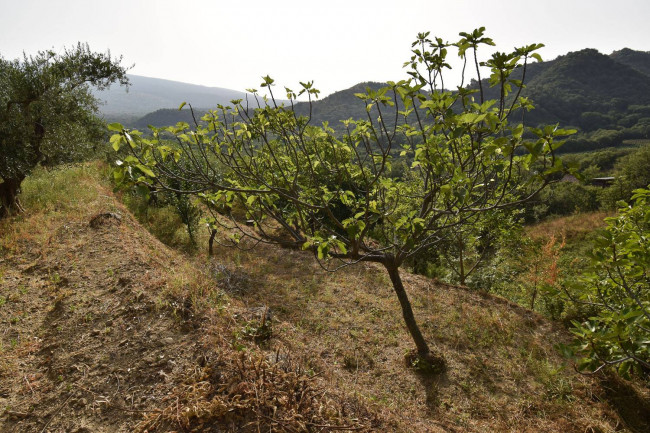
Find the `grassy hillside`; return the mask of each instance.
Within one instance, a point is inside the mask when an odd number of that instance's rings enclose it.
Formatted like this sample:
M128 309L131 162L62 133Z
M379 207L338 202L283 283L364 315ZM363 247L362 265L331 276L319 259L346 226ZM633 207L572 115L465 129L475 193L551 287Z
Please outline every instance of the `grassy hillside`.
M222 248L210 259L200 250L186 257L168 248L146 232L115 197L98 164L37 173L25 182L24 201L28 214L0 222L0 322L5 330L0 336L0 430L4 432L87 431L275 431L524 432L640 431L643 408L624 399L638 395L616 379L578 376L553 347L569 338L564 329L536 314L492 295L407 274L403 276L426 338L448 361L447 373L428 376L405 364L404 356L411 344L386 275L373 265L358 265L330 275L317 266L308 253L268 246L246 251ZM121 214L121 220L109 217L90 223L96 215L107 212Z
M242 334L251 313L245 305L227 297L212 274L161 244L140 226L114 196L96 164L49 172L38 172L24 184L24 203L30 209L27 215L0 222L0 324L0 432L127 432L204 431L254 432L284 425L287 431L305 430L311 425L355 428L364 431L381 424L373 413L355 399L321 385L295 360L286 358L271 360ZM93 218L108 211L121 217Z

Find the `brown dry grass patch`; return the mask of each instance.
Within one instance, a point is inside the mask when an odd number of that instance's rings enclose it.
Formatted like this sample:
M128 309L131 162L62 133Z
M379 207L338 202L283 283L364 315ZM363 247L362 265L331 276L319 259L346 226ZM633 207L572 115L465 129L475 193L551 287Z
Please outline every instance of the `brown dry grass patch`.
M552 237L559 239L565 238L568 242L574 239L579 239L596 230L605 227L605 218L613 216L613 212L598 211L594 212L586 212L567 216L551 218L538 224L526 227L526 234L534 240L545 239Z
M310 368L334 388L347 390L369 404L375 405L395 431L513 431L581 432L590 428L600 431L614 431L617 422L606 404L587 397L599 392L596 382L575 374L554 348L554 344L568 341L567 333L535 313L491 295L439 283L420 276L405 274L403 278L422 329L434 349L446 357L450 368L444 376L426 378L404 364L405 356L413 345L403 324L398 303L383 268L370 264L360 264L332 274L323 271L308 253L264 246L252 252L222 249L214 259L246 275L247 287L231 295L249 305L268 305L275 316L273 338L260 348L270 353L277 349L304 355Z

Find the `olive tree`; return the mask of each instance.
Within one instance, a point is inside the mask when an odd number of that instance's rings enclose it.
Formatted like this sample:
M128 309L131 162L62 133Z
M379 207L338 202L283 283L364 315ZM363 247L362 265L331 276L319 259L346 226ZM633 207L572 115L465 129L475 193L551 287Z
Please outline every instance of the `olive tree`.
M94 53L83 43L73 48L64 50L61 54L50 51L43 51L33 56L24 55L22 59L6 60L0 57L0 218L22 210L18 197L22 181L39 164L50 165L74 160L87 153L92 143L103 135L101 124L95 115L97 111L97 101L90 92L91 86L102 90L115 82L127 84L126 70L119 64L121 60L112 58L110 54Z
M366 107L367 119L343 119L344 133L339 135L326 123L314 126L311 115L297 116L294 103L302 94L311 102L319 94L311 82L302 83L299 93L285 87L288 104L278 104L273 92L274 80L264 76L265 98L253 90L254 100L238 100L208 113L191 126L186 123L154 130L150 137L114 124L109 127L117 132L111 140L116 150L126 145L133 153L120 162L117 178L171 188L164 180L176 177L196 186L186 192L200 195L209 209L233 209L228 226L238 233L236 241L276 242L312 251L323 267L331 271L360 262L379 262L389 275L407 328L416 346L415 358L441 366L443 360L431 351L419 327L399 270L404 261L436 246L455 230L472 223L478 215L521 204L550 183L552 174L563 168L554 151L563 143L558 138L569 133L554 126L526 129L521 118L533 105L520 94L524 82L510 77L515 68L525 68L541 44L528 45L508 53L495 52L485 63L478 63L477 50L482 45L494 45L481 28L471 33L461 33L461 39L452 45L422 32L412 46L413 55L406 65L410 78L356 95ZM446 57L453 48L464 61L475 65L479 88L461 85L454 91L445 89L444 74L449 67ZM392 162L408 158L411 167L402 178L390 177ZM486 101L483 86L497 87L500 98ZM489 83L481 81L480 71L489 69ZM225 224L222 218L212 218L212 224Z

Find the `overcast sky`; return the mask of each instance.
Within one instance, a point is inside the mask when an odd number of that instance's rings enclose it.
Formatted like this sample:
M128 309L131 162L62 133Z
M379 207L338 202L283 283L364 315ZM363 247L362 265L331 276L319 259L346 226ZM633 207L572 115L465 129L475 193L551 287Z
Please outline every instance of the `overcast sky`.
M410 56L410 44L419 32L426 31L454 42L459 32L485 26L501 51L538 41L547 45L540 53L549 60L565 53L589 47L607 53L626 47L650 52L650 0L431 0L427 1L343 0L318 1L270 0L225 1L217 0L110 0L0 0L0 53L4 58L11 59L43 49L60 50L79 41L88 42L94 51L110 50L115 55L123 55L125 64L136 64L130 72L134 74L239 90L259 86L261 76L270 74L278 84L298 89L298 81L314 80L316 86L325 94L344 89L362 81L398 80L405 77L402 65Z

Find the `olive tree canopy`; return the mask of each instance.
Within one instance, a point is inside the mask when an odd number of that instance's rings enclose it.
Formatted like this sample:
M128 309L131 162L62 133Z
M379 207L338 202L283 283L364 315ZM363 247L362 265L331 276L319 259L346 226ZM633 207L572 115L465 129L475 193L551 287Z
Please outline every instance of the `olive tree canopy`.
M6 60L0 56L0 217L21 211L18 195L22 181L38 164L51 165L75 160L86 154L94 142L102 136L101 124L95 115L97 111L97 101L90 92L91 86L102 90L116 81L123 85L128 84L125 67L120 66L121 58L112 58L110 53L94 53L83 43L60 54L50 51L42 51L34 56L24 55L22 59Z

